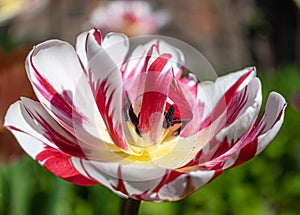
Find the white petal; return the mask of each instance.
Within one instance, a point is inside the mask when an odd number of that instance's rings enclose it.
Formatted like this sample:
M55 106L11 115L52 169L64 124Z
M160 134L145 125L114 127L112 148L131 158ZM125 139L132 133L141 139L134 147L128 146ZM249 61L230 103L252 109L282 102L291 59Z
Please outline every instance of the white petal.
M205 108L203 118L205 118L212 111L215 106L222 98L226 92L232 88L233 86L237 87L235 91L237 92L244 88L245 86L249 84L252 79L256 76L256 69L253 67L249 67L237 72L228 74L229 75L222 76L218 78L215 82L216 83L208 82L202 82L199 84L198 95L198 100L205 103ZM226 106L226 102L224 99L224 106Z
M97 181L107 187L116 192L121 192L118 189L120 181L125 187L126 191L130 195L138 195L151 190L158 186L166 172L166 170L162 168L138 168L130 166L122 165L115 163L107 163L88 160L80 160L73 159L73 163L76 169L84 175L90 176Z
M214 171L194 171L196 172L191 172L187 174L184 174L180 176L175 180L165 185L159 190L158 194L160 199L167 201L175 201L183 198L190 194L192 192L198 189L206 184L212 179L214 175Z
M85 69L86 69L88 64L86 54L86 43L88 32L85 32L81 33L81 34L77 36L76 41L76 51L82 64Z
M99 111L106 124L107 129L114 143L120 148L126 151L131 152L129 147L124 136L124 133L122 125L122 97L123 89L122 76L120 71L115 63L106 52L99 44L97 40L99 33L94 29L89 32L89 36L87 42L87 54L89 69L88 67L88 72L90 83L95 100Z
M227 107L230 103L243 88L248 85L255 76L256 75L255 68L247 68L241 71L220 77L214 83L209 81L201 82L199 83L197 91L197 96L195 104L195 108L193 108L193 118L185 127L180 135L185 137L193 134L197 132L203 128L209 126L209 122L214 122L219 120L218 124L219 126L223 125L226 121L226 115Z
M5 122L4 126L8 128L14 135L20 144L24 151L34 159L38 154L44 150L45 142L49 142L37 131L40 130L34 122L29 123L29 117L28 113L24 109L20 101L18 101L10 106L5 117ZM50 142L49 144L53 146Z
M123 80L125 80L129 79L130 81L130 83L134 81L133 80L140 75L144 66L145 59L147 54L147 52L143 46L142 45L138 45L133 51L130 56L125 62L122 67L121 70L123 73Z
M261 152L272 140L278 132L283 122L284 114L284 110L286 106L286 102L282 96L276 93L272 92L269 97L267 103L266 107L265 112L260 121L257 125L253 125L242 135L240 139L227 150L215 158L206 163L205 166L208 168L214 168L216 165L219 169L221 163L222 169L229 168L239 165L247 161ZM229 159L230 161L226 161Z
M153 40L144 45L144 49L147 50L151 49L153 45L157 47L157 53L151 58L155 58L154 59L160 55L165 54L171 54L172 56L173 57L169 60L172 64L174 75L178 78L180 77L183 71L185 65L185 61L183 53L177 48L173 46L162 40ZM151 63L153 61L150 61L150 65Z
M110 161L114 159L114 161L122 159L119 157L114 157L115 153L102 141L98 139L90 137L86 141L82 141L61 127L44 109L41 104L30 99L22 98L22 101L17 102L11 106L7 115L5 125L18 135L18 133L25 134L40 141L45 145L51 146L53 148L59 149L64 152L75 156L85 156L91 158L95 158ZM28 144L25 148L35 147L34 145ZM20 145L26 144L26 140L24 143L20 138ZM30 154L29 150L25 151Z
M260 79L256 78L251 81L247 87L244 98L238 97L240 101L236 101L236 103L241 103L246 100L242 106L238 107L228 107L229 109L231 108L234 110L228 110L226 116L231 117L228 112L230 111L230 114L233 115L237 114L236 119L228 126L223 129L215 136L218 141L222 141L226 136L229 143L237 141L249 127L251 125L255 122L260 110L262 100L261 85L259 80ZM229 120L231 119L226 119Z
M55 40L51 40L37 45L28 56L26 61L27 71L36 94L41 103L53 118L57 120L62 125L71 133L76 133L80 138L85 140L90 136L99 137L99 132L96 125L100 124L100 127L105 127L100 115L97 111L96 105L89 85L87 79L86 75L83 71L77 56L72 46L65 42Z
M273 139L275 137L279 130L282 125L284 118L284 110L286 106L286 102L284 98L279 94L275 92L272 92L269 96L268 100L266 105L265 112L264 122L262 127L263 127L262 131L259 133L263 133L258 137L258 147L256 153L256 155L260 153Z
M102 44L103 50L104 48L106 52L109 56L115 63L119 68L120 68L123 63L129 49L129 41L127 36L123 34L111 33L110 33L105 36L105 37Z

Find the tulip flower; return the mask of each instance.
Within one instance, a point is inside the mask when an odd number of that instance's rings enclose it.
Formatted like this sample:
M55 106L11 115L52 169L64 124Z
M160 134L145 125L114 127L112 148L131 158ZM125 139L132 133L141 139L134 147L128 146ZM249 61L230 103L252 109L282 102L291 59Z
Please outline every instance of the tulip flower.
M92 13L89 21L91 26L96 27L107 33L108 32L119 32L124 33L130 36L142 35L155 33L168 22L169 14L164 10L154 11L149 3L145 1L113 1L105 5L100 4Z
M13 135L3 127L4 119L5 114L10 104L18 100L19 100L20 96L27 96L33 98L35 98L34 94L29 81L27 77L26 72L24 66L24 62L27 55L31 48L27 47L23 47L8 53L5 52L0 49L0 163L8 163L20 157L23 153L23 151L20 147Z
M286 103L283 97L275 92L270 93L263 116L259 117L262 101L261 84L254 67L247 68L218 78L214 82L208 81L199 82L193 74L186 75L184 71L184 56L179 49L161 40L154 40L136 47L128 58L129 40L124 34L110 33L103 40L98 29L93 29L78 36L76 50L66 42L58 40L50 40L35 46L28 56L26 62L27 73L39 101L24 98L10 106L6 116L5 125L14 134L25 151L34 159L54 174L66 180L79 185L88 185L101 184L121 196L137 200L154 201L175 201L184 198L214 179L227 169L240 165L262 152L278 132L283 122Z

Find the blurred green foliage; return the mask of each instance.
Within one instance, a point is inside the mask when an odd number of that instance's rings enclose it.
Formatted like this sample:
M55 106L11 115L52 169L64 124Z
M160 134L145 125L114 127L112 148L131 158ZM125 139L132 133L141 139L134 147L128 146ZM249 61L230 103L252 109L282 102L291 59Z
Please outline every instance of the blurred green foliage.
M300 113L293 109L291 104L287 106L284 125L275 139L264 152L247 163L236 168L226 171L218 178L182 201L170 203L152 203L146 202L142 203L139 215L161 214L168 215L199 215L203 214L210 215L274 215L278 214L285 215L295 215L300 213L300 134L299 129ZM64 181L53 175L25 155L20 161L12 165L0 167L0 215L85 215L118 214L120 199L110 191L102 186L80 187ZM270 91L276 91L280 93L289 101L290 97L296 92L300 93L300 75L295 67L288 67L258 75L262 81L264 100L265 102Z

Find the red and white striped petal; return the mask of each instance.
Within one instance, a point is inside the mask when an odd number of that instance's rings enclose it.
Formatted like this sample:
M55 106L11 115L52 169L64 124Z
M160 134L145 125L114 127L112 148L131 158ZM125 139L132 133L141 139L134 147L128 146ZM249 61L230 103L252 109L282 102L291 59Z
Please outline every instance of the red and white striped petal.
M193 169L192 166L198 166L211 160L221 155L234 146L237 141L255 122L259 113L262 98L261 93L261 86L260 82L258 78L254 78L244 89L240 91L230 103L228 107L226 114L220 124L216 123L212 123L212 125L207 128L209 133L207 139L208 141L204 148L200 151L198 153L190 163L185 166L189 169Z
M133 51L130 56L123 64L121 68L122 73L124 82L127 82L128 78L130 80L134 80L137 78L136 77L140 76L141 72L145 70L145 63L147 56L148 52L145 50L144 46L140 45L133 50Z
M254 67L250 67L243 70L220 77L214 82L202 82L198 84L197 96L196 103L196 107L201 107L192 109L194 118L189 122L180 135L186 137L191 135L206 127L210 126L214 122L219 121L218 124L225 123L225 119L219 116L226 116L226 112L231 101L243 88L249 84L251 80L255 77L256 71ZM196 116L201 116L201 118L195 117ZM199 111L204 111L200 114Z
M262 101L261 84L259 78L254 78L244 89L240 91L230 103L227 110L226 122L224 128L216 135L216 139L220 140L224 140L226 136L228 142L236 142L249 127L255 122L260 110Z
M72 137L55 122L42 107L40 104L26 98L23 102L17 102L10 107L5 118L5 125L14 135L26 153L50 171L56 175L66 180L76 184L84 186L97 184L97 182L80 174L72 165L70 161L72 154L76 156L83 156L81 149L78 146L76 142L71 142Z
M77 158L73 158L72 163L79 172L87 177L90 177L112 190L119 195L139 200L154 201L175 201L184 198L196 190L209 182L216 176L215 171L211 170L205 171L196 171L188 173L182 173L161 168L137 168L116 163L104 163L82 159Z
M194 102L197 98L198 82L197 78L194 74L190 73L187 76L180 79L179 80L188 91L190 95L193 99Z
M88 160L84 159L74 158L73 157L72 162L75 168L84 175L89 176L103 185L107 187L117 193L117 194L129 197L144 194L142 193L148 192L155 189L159 185L167 170L163 168L141 168L128 165L122 165L118 163L107 163Z
M152 63L160 56L164 54L171 54L170 63L172 64L173 72L176 78L179 78L182 74L185 62L183 53L178 49L161 40L152 40L144 45L140 45L135 48L130 56L123 65L121 69L123 76L123 80L125 81L130 80L131 84L134 80L142 74L140 73L147 71Z
M91 82L95 81L95 82L99 81L99 86L101 81L105 85L101 87L106 87L110 85L109 80L106 79L106 74L112 72L109 70L114 70L115 72L120 73L117 69L121 66L124 60L129 48L129 44L128 39L126 35L122 34L113 33L107 34L103 41L102 40L100 31L96 29L91 30L83 33L78 36L77 39L76 49L80 59L83 64L85 70L88 71L87 74ZM105 122L101 122L102 127L107 127L111 127L114 125L108 122L110 117L106 117L104 113ZM120 83L116 84L121 78L116 78L117 82L111 81L113 82L111 86L118 86L118 95L122 86ZM114 131L109 134L115 138L123 133L117 133ZM91 83L92 90L94 94L97 90L93 85L96 83ZM116 103L118 99L108 98L106 99ZM101 108L102 112L100 111L101 114L106 111L102 110L109 107L109 103L107 107ZM94 56L98 60L99 65L95 64ZM97 103L97 110L102 104ZM113 79L114 74L108 74ZM89 49L89 47L93 47L93 45L95 49ZM110 93L114 94L114 92L106 92ZM98 95L99 97L104 96L102 95ZM107 129L112 132L112 129ZM110 138L106 138L107 141ZM95 69L90 67L95 67ZM120 76L119 74L116 76ZM114 96L118 97L117 95Z
M204 171L198 170L199 171L188 172L190 173L183 174L178 177L173 181L169 183L164 184L158 192L159 199L163 200L164 201L176 201L182 199L186 197L196 190L210 182L214 177L216 172L212 170L208 171Z
M265 108L265 112L261 120L256 129L257 129L259 133L258 140L258 146L255 155L257 155L262 152L262 151L274 138L279 131L283 123L284 117L284 111L287 105L285 99L279 94L275 92L271 92L268 98L268 100Z
M172 64L173 71L176 78L180 78L183 72L185 64L185 61L184 56L180 49L177 48L173 46L162 40L153 40L144 45L145 50L147 50L151 49L152 46L155 45L157 50L158 55L166 54L170 54L172 56L170 60L170 61Z
M162 57L158 53L157 48L154 43L152 47L147 50L143 46L139 46L135 49L131 55L124 63L121 68L123 81L124 85L124 89L128 94L130 100L133 101L137 99L141 98L144 91L144 87L147 75L147 71L149 70L151 65L156 61L162 61L157 59ZM167 54L165 57L170 58L170 55ZM169 66L170 68L170 63Z
M74 49L68 43L57 40L51 40L40 44L33 49L29 54L26 61L26 69L34 90L39 100L52 117L71 133L76 133L79 139L86 140L92 137L97 137L101 138L98 127L102 128L102 133L105 133L105 129L100 115L97 111L96 105L89 85L85 74L83 71ZM103 137L108 142L107 138Z
M255 156L262 152L274 138L279 131L283 123L284 117L284 111L286 107L286 102L284 98L279 94L275 92L270 93L265 109L265 112L263 116L257 126L253 128L253 140L249 143L244 146L240 151L232 156L236 156L238 153L238 156L234 164L234 166L240 165Z
M88 68L87 49L87 44L89 37L93 37L97 42L97 45L102 47L105 51L115 63L119 68L123 63L129 49L129 41L127 36L123 34L117 33L111 33L107 34L103 40L102 42L102 37L101 32L97 29L95 29L95 28L87 32L84 32L77 36L76 43L76 51L81 62L84 68L86 69Z
M224 153L232 147L249 128L253 126L257 119L260 109L262 100L261 87L260 82L258 78L254 78L245 88L238 93L234 99L230 102L224 123L222 122L222 127L216 128L210 133L213 137L207 146L205 150L203 150L201 155L195 163L203 163L209 160L219 156Z
M168 96L171 101L176 108L175 107L174 117L178 117L177 118L187 122L191 120L193 117L192 108L196 102L190 94L188 89L179 81L175 78L173 78L170 87Z
M139 126L141 132L146 134L150 133L153 141L157 140L159 134L162 127L163 117L166 102L169 92L169 87L171 83L172 77L172 69L169 63L170 55L162 55L155 60L151 65L146 73L143 94L141 109L140 111ZM155 105L152 104L155 100Z
M278 132L283 122L284 114L284 110L286 106L286 103L284 99L280 94L273 92L269 95L269 97L266 105L265 112L260 121L257 125L254 125L245 132L241 137L232 147L222 154L204 165L208 168L214 168L212 169L220 168L225 169L239 165L245 162L260 153L273 139Z
M93 95L97 105L97 107L102 117L113 142L117 146L121 149L128 152L132 152L126 141L122 125L122 102L123 88L122 77L121 73L119 69L115 63L101 46L100 46L98 38L100 37L100 32L93 30L95 32L89 34L87 40L87 48L88 70L88 74Z
M51 172L61 178L65 180L81 186L89 186L99 184L98 182L89 177L86 177L81 174L74 168L71 162L72 156L61 151L50 147L46 146L42 152L37 155L35 159L43 166Z
M201 101L205 103L204 118L208 116L214 110L216 111L217 108L222 108L227 107L230 101L234 98L237 93L250 83L250 82L256 75L256 69L253 67L249 67L237 72L231 73L227 75L219 77L212 85L208 82L201 82L199 85L198 94L197 92L198 98L197 96L198 101Z
M111 144L93 136L89 136L84 140L79 139L78 136L79 132L74 134L70 133L57 123L45 110L40 103L34 101L26 98L22 98L22 104L34 122L38 123L38 127L34 129L40 129L41 136L49 140L46 144L54 146L54 148L58 147L61 151L65 152L74 156L85 157L90 159L94 159L109 162L118 162L124 158L119 156L115 153L116 149L110 147Z

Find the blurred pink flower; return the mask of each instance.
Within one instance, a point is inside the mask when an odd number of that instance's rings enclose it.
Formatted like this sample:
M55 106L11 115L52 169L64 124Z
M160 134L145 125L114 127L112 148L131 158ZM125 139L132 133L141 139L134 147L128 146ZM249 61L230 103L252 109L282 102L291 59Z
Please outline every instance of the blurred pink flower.
M263 116L259 119L262 98L260 81L256 76L255 68L251 67L219 78L214 82L205 81L199 83L193 75L183 76L184 57L180 50L161 40L154 40L135 49L128 60L124 60L129 48L129 40L124 34L109 33L102 41L100 32L94 29L80 35L77 39L76 51L68 43L57 40L50 40L36 46L29 54L26 62L27 72L39 102L24 98L12 105L6 115L5 126L11 130L25 151L47 169L63 179L79 185L101 184L122 196L144 201L173 201L182 199L219 176L224 170L240 165L260 153L276 135L283 122L286 103L282 96L274 92L269 95Z
M93 11L90 20L90 24L92 27L96 27L100 29L106 33L111 32L117 32L124 33L130 36L143 35L148 34L152 34L157 33L158 30L168 22L169 18L169 14L164 10L157 11L153 11L151 6L148 2L144 1L111 1L105 6L101 4Z

